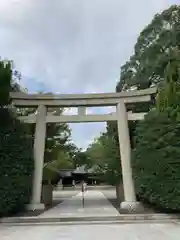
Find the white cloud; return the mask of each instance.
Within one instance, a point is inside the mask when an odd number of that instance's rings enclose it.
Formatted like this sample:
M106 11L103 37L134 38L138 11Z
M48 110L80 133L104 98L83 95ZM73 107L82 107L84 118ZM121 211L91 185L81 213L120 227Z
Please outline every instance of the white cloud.
M151 20L154 14L167 7L170 4L165 0L138 0L134 1L116 0L57 0L0 0L0 56L13 59L17 67L22 73L24 77L23 84L27 86L31 89L35 89L37 82L50 91L61 93L105 92L114 91L116 83L119 77L120 66L128 59L133 50L133 46L139 33ZM86 125L82 124L82 127L73 127L73 136L77 143L84 146L100 131L104 128L104 124Z

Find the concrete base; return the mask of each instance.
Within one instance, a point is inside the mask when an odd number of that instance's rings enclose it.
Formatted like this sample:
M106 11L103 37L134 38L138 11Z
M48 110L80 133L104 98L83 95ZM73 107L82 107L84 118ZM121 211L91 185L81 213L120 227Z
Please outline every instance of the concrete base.
M131 214L136 213L142 213L144 212L144 208L140 202L121 202L120 207L120 212L123 213L133 213Z
M27 205L26 204L26 209L30 211L40 210L44 210L45 209L45 205L42 203L38 204L34 204L32 203Z

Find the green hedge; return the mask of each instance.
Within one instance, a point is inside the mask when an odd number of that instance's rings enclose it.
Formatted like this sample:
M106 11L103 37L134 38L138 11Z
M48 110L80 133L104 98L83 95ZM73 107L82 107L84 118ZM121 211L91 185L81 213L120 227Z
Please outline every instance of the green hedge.
M132 161L133 169L133 175L134 175L136 191L139 198L163 209L176 210L180 211L180 122L178 114L180 110L167 109L164 113L159 113L155 110L149 113L146 117L144 121L138 123L136 130L135 148L133 151Z
M21 123L13 117L11 113L6 109L0 109L1 118L0 125L0 216L6 216L23 210L25 205L29 202L31 195L32 181L33 165L32 138L28 138L28 128L26 128L26 125Z

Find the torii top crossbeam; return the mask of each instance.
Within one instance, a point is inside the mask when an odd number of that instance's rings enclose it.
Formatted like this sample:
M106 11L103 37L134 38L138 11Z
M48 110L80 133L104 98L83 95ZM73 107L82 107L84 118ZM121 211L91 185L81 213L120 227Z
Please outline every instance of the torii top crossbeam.
M12 98L13 102L14 105L20 107L35 107L39 105L43 105L51 107L77 107L84 106L88 107L99 106L114 106L118 103L120 99L123 99L125 104L126 103L141 102L145 102L150 101L151 97L152 94L156 93L157 89L157 88L154 87L142 90L138 90L126 92L114 93L105 93L83 94L30 94L15 92L10 93L10 97Z

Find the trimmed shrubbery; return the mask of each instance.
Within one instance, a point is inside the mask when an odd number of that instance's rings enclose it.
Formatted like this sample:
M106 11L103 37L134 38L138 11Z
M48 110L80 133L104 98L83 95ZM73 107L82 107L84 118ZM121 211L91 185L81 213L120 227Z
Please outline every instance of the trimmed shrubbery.
M32 179L33 168L34 164L33 159L32 140L32 134L29 133L30 128L26 125L17 120L15 114L14 115L15 109L11 105L11 100L9 97L9 91L14 90L14 86L12 82L13 76L12 64L10 62L0 61L0 217L7 216L15 213L24 210L25 204L29 203L31 195Z
M145 120L139 123L136 129L135 149L133 151L133 159L132 161L135 181L136 191L139 198L160 208L172 210L180 210L179 201L180 203L180 119L179 117L180 109L167 108L164 112L159 112L156 110L152 111L146 116Z
M145 117L144 121L138 123L136 128L135 137L135 147L133 151L133 158L132 162L133 166L136 189L137 194L140 199L152 204L162 209L167 209L171 211L180 211L180 133L180 73L179 69L180 65L179 52L176 48L165 69L164 81L162 85L158 90L156 105L155 109L150 111Z
M8 215L23 210L25 204L29 203L31 195L32 178L33 168L32 142L32 138L28 138L28 132L25 124L23 124L14 118L10 112L6 109L1 109L1 113L4 119L5 117L7 122L1 121L0 128L0 191L0 216Z

